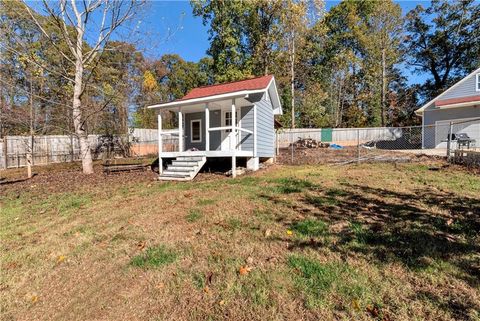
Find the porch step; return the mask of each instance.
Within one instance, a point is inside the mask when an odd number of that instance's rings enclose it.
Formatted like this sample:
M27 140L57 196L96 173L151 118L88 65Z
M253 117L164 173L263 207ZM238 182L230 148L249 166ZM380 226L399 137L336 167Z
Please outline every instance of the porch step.
M206 162L206 156L179 156L170 164L167 167L159 177L160 180L177 180L182 181L191 180L195 177Z
M175 159L178 161L202 161L204 157L205 156L179 156Z
M175 166L172 165L168 166L168 171L179 172L183 172L187 171L189 172L195 169L195 166Z
M169 168L168 169L163 171L162 175L173 176L186 176L184 177L190 176L190 175L193 170L191 171L174 171Z
M185 167L198 166L199 162L199 161L180 160L175 160L173 161L172 162L172 166L183 166Z

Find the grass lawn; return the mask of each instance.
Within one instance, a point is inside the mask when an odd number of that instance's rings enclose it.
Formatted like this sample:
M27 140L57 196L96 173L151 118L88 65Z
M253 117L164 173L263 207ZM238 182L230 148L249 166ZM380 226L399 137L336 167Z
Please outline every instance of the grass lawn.
M121 174L106 178L100 175L85 179L77 172L41 173L29 181L0 187L0 216L1 260L0 288L1 320L417 320L480 320L480 177L454 166L434 171L421 164L363 164L348 166L274 166L255 174L234 179L223 178L201 179L193 182L171 183L154 182L151 173Z

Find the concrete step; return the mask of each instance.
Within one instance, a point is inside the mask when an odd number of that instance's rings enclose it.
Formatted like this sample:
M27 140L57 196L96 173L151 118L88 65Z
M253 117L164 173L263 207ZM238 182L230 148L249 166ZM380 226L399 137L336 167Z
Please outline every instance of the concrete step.
M173 160L171 164L171 165L176 166L183 166L187 167L198 166L199 162L197 161L178 160Z
M193 179L191 177L175 176L166 176L160 175L158 179L160 180L167 181L189 181Z
M173 171L177 172L178 171L183 172L187 171L191 172L195 170L195 166L178 166L168 165L167 170L169 171Z
M188 176L190 177L192 172L190 171L171 171L168 169L162 173L162 175L171 176Z
M179 156L175 159L177 160L184 161L202 161L203 159L203 157L201 156Z

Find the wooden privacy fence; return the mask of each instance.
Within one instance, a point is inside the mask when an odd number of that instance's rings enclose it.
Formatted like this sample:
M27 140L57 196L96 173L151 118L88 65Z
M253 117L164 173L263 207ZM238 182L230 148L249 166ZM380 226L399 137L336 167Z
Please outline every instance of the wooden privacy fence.
M116 137L101 135L90 135L88 136L93 158L98 159L113 156L120 156L123 154L128 154L132 156L141 156L154 155L158 153L158 131L155 129L129 129L129 136ZM41 165L66 162L77 161L82 159L78 140L75 136L63 135L46 135L44 136L34 136L33 141L33 149L32 153L33 165ZM27 155L31 152L32 140L31 136L5 136L0 142L0 169L11 168L16 168L26 166ZM166 136L164 144L165 148L169 148L173 150L178 147L178 138L170 137Z

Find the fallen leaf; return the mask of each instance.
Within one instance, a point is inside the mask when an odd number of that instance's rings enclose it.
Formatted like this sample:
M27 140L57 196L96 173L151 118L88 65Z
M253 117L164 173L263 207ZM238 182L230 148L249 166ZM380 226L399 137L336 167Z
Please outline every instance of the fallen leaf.
M223 301L222 299L219 303L219 305L224 305L225 303L224 299Z
M359 301L357 299L353 299L355 300L352 300L352 306L354 310L359 311L360 309Z
M209 293L210 290L208 286L205 286L204 291L205 293Z
M146 245L146 241L141 241L137 243L137 246L138 250L142 250L144 249Z
M379 310L377 306L367 305L366 310L372 317L377 318L379 315Z
M64 261L65 260L65 256L64 255L60 255L59 257L58 255L57 262L58 263L60 263Z
M268 230L265 230L264 235L265 237L269 237L271 234L272 233L270 229L266 229Z
M239 274L242 275L246 275L250 272L252 268L247 266L243 266L245 267L241 267L239 270Z
M37 295L33 295L31 298L32 303L34 303L38 301L38 296Z
M213 283L212 282L213 276L213 272L209 272L207 275L206 279L206 283L209 284Z
M286 231L287 235L293 235L293 232L290 230L288 230Z
M453 219L451 218L449 219L448 219L446 223L448 225L446 226L450 226L453 222Z

